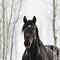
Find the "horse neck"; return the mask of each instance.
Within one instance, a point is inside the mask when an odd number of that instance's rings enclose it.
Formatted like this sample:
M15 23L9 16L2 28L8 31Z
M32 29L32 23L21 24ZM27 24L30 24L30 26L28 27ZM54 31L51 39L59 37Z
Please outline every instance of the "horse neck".
M36 36L35 34L36 39L35 37L31 46L30 51L32 55L37 55L39 46L39 39L38 30L36 26Z
M38 28L36 26L36 38L38 39L35 39L39 41L38 42L39 47L42 47L46 50L41 40L40 40L38 32Z
M31 46L30 51L30 52L33 57L37 56L38 48L38 46L37 41L34 41Z

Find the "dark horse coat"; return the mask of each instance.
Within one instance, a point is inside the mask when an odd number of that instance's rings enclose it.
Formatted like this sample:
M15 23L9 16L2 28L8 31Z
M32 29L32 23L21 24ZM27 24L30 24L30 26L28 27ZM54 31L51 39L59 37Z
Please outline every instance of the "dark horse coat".
M22 58L22 60L53 60L53 51L50 48L45 48L45 47L39 38L38 31L37 27L35 23L36 22L36 17L34 16L32 20L29 20L27 21L26 16L24 16L23 21L24 21L24 25L23 25L22 31L24 31L24 38L25 38L25 46L29 45L31 43L30 47L28 48L26 47L25 51ZM29 41L26 42L26 40L28 37L26 38L26 36L30 36L30 35L33 35L33 39L32 40L33 40L32 43ZM31 33L30 35L28 35L30 31ZM29 25L31 26L29 27ZM34 31L32 32L32 31ZM32 34L32 33L34 33ZM34 28L34 29L33 29ZM27 33L28 33L28 34ZM32 38L32 37L31 37ZM29 43L28 42L29 42Z

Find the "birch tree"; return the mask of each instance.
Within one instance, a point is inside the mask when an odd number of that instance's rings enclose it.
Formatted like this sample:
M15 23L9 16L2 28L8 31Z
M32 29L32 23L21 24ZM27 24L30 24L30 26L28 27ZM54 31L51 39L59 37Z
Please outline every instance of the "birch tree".
M12 60L13 44L15 42L13 40L14 40L15 26L19 19L19 15L21 10L21 6L22 6L22 0L2 0L1 7L2 7L2 14L1 15L0 23L2 23L2 25L0 24L0 31L1 33L0 33L0 60L7 60L7 57L9 53L9 57L11 58L9 60ZM17 6L18 6L18 10L17 10ZM9 9L10 9L10 10ZM8 11L9 10L9 11ZM2 27L1 26L2 26ZM2 36L2 37L1 37ZM3 41L2 41L3 40ZM2 57L3 56L3 57Z
M54 51L53 55L53 59L56 60L57 60L57 51L56 46L57 48L57 43L59 36L60 28L60 24L56 22L58 21L59 23L60 22L60 21L59 21L58 20L59 19L60 20L59 16L60 16L60 10L59 12L60 8L59 5L60 7L60 1L58 0L52 0L52 5L48 3L44 0L42 0L43 2L52 7L52 13L53 17L50 17L53 19L49 21L52 21L51 25L52 24L53 35L54 41L54 46L53 51Z
M58 6L59 8L59 4L58 1L60 0L53 0L53 31L54 43L54 48L53 59L56 60L58 59L57 52L57 48L56 50L57 44L57 43L59 36L58 32L59 33L58 31L60 31L60 24L57 24L57 22L59 18L59 12L58 14L59 11ZM58 29L57 27L58 25ZM59 20L59 22L60 22L60 21ZM57 34L58 34L58 35L57 36Z
M57 60L57 52L56 48L57 46L56 47L57 43L57 39L55 31L55 23L56 19L55 21L56 15L56 2L57 1L53 0L53 31L54 43L54 48L53 59L56 60Z

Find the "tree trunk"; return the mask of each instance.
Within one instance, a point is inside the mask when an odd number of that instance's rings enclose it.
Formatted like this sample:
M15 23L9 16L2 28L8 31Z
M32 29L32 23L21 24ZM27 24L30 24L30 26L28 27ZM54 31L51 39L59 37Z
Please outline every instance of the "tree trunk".
M55 24L56 18L55 20L56 16L56 3L55 5L56 1L54 0L53 1L53 31L54 43L54 48L53 59L56 60L57 60L57 53L56 49L57 45L56 47L57 43L57 39L55 31Z

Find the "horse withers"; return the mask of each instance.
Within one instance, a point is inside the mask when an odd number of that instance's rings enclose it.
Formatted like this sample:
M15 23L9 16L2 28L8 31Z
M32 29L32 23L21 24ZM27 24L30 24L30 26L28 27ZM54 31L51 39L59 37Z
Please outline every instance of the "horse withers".
M34 16L32 20L27 20L26 16L24 16L23 20L24 24L22 28L22 30L24 33L24 44L26 48L22 58L22 60L53 60L53 53L51 49L49 48L45 48L45 47L39 38L38 31L38 29L36 25L36 17Z

